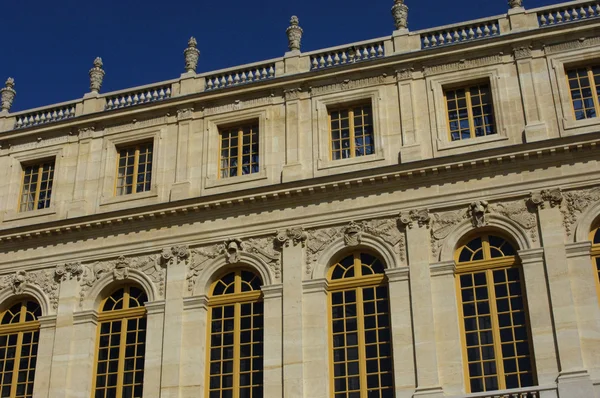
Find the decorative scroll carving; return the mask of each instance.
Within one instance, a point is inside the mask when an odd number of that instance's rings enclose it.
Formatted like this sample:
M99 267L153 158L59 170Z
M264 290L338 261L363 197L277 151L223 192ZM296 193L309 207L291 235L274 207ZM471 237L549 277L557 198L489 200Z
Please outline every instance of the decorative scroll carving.
M114 280L126 280L129 276L130 270L134 269L142 272L148 276L158 287L159 296L164 296L165 276L165 271L163 266L177 258L182 258L175 254L176 250L180 250L179 246L171 249L165 249L161 255L149 255L131 258L120 256L118 259L106 261L98 261L94 263L82 265L83 270L81 276L76 278L80 281L81 288L80 293L80 305L82 304L88 290L101 278L106 274L112 273ZM59 272L58 268L55 272L56 275L63 272L62 267Z
M490 213L500 214L510 219L529 232L531 238L534 242L538 240L537 229L538 221L535 213L531 206L528 206L528 199L502 203L497 203L489 205L489 209Z
M420 227L425 227L429 228L430 224L431 218L427 209L422 209L418 210L411 210L410 212L400 213L400 222L406 226L407 228L412 229L415 222Z
M563 214L563 222L568 236L571 236L573 232L573 227L579 219L580 215L586 211L588 207L600 201L600 188L592 188L594 189L571 191L563 193L564 201L561 206L561 210Z
M400 257L403 262L406 258L406 242L404 232L399 229L397 218L391 219L379 219L357 222L352 222L346 226L333 227L308 231L308 238L306 242L307 252L307 266L306 273L310 274L321 252L337 239L342 238L347 246L354 246L359 245L364 233L366 233L380 238L390 245Z
M318 95L333 92L343 91L378 85L385 83L387 79L387 74L383 74L378 76L354 80L347 79L340 83L331 84L322 86L310 87L309 89L312 95Z
M29 272L22 270L20 270L11 275L6 275L0 278L0 291L10 287L14 295L22 294L26 289L28 285L34 285L46 294L50 303L55 310L58 306L58 296L59 286L58 281L54 278L54 274L52 270L42 270Z
M462 60L456 62L438 65L428 66L423 66L423 71L425 76L429 76L441 73L451 72L461 70L476 68L484 66L497 64L502 61L502 54L498 54L496 55L488 56L474 59Z
M561 43L560 44L544 46L545 54L551 54L578 49L582 48L593 47L600 45L600 37L593 37L589 38L581 38L577 40Z
M433 257L438 258L440 249L445 238L446 239L455 227L461 222L469 218L470 210L455 210L457 211L452 211L440 213L433 213L431 216L431 248Z
M267 238L249 239L245 245L247 252L255 254L270 267L277 281L281 281L281 253L278 249L277 244L278 240L271 237L265 237Z
M276 238L280 245L288 247L292 242L294 246L301 244L304 248L309 235L306 232L303 228L292 228L285 231L279 231Z

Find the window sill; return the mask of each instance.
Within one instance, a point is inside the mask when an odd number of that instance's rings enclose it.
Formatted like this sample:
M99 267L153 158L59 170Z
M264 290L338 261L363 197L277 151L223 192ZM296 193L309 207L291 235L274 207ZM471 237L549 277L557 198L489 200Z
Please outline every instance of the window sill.
M101 199L100 206L107 206L127 202L133 202L151 198L155 198L159 196L155 187L153 187L150 191L132 194L123 195L106 198L104 197Z
M330 160L318 159L317 165L317 169L320 170L336 168L366 163L370 163L384 160L384 155L381 151L375 152L375 154L357 157L337 160Z
M5 213L4 222L8 222L40 217L54 215L57 213L55 206L51 206L51 207L43 209L22 212L8 211Z
M267 174L266 169L263 168L260 172L248 175L236 176L237 177L220 178L218 179L207 177L205 183L205 188L215 188L232 185L240 184L262 180L267 179Z
M596 126L600 125L600 117L593 118L581 120L567 119L563 119L563 128L568 135L573 135L575 134L589 132L587 131L576 131L579 129L584 129L589 127Z
M450 142L448 141L443 141L439 140L436 142L438 151L448 150L453 149L483 144L502 141L508 140L507 136L500 134L489 135L489 136L473 138L464 140Z

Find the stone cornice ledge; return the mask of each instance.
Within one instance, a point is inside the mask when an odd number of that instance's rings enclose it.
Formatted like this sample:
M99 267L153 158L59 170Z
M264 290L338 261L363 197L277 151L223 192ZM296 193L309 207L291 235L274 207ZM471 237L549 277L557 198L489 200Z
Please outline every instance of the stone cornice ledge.
M328 286L328 281L324 278L319 279L309 280L304 280L302 284L303 286L303 293L306 294L317 293L321 293L326 294Z
M201 295L199 296L187 297L183 299L183 307L184 311L201 309L199 310L207 310L208 306L208 295Z
M261 289L263 293L264 300L274 299L283 297L283 284L276 284L272 285L264 286Z
M534 248L532 249L526 249L518 251L519 257L523 265L540 262L543 261L544 252L544 248Z
M38 317L38 321L40 322L40 329L55 328L56 326L57 316L55 315L46 315L44 316Z
M26 232L10 233L12 229L0 230L0 243L6 243L88 230L94 228L112 227L131 222L156 219L154 218L177 215L183 215L204 210L216 210L238 205L251 204L301 195L330 192L361 187L367 184L381 184L397 182L403 180L424 177L436 176L443 172L461 171L470 168L489 167L493 164L501 165L505 162L511 164L517 161L527 161L531 158L552 157L560 152L567 153L586 149L593 150L597 149L600 139L596 139L585 142L567 143L550 146L543 148L529 146L530 149L496 155L492 154L475 159L435 164L431 164L426 166L340 180L332 180L320 183L310 184L313 180L304 180L297 183L309 183L298 187L285 187L281 189L274 190L272 185L265 187L271 192L262 192L244 196L233 197L229 196L202 203L192 203L181 206L174 206L172 201L157 205L163 207L168 207L161 210L145 211L141 208L129 209L133 212L138 211L137 214L121 215L103 219L94 219L99 216L106 216L105 212L84 217L85 221L61 226L49 226L35 230L29 230L25 227L17 228ZM189 202L210 199L203 196L196 199L185 200ZM438 159L430 159L431 163Z
M160 314L164 314L165 310L165 304L166 304L165 300L157 300L159 301L149 302L145 303L145 305L146 311L148 315Z
M432 264L430 264L430 273L432 277L435 277L449 275L454 275L456 272L456 266L455 261L451 260Z
M388 279L389 283L408 281L409 279L410 270L409 267L401 267L399 268L393 268L387 269L386 268L385 273Z
M580 242L570 243L565 246L566 250L567 258L587 257L591 257L591 250L592 244L589 240L584 242Z
M95 310L85 310L87 311L82 311L74 312L73 315L73 324L76 325L84 324L89 323L96 325L98 321L98 312Z

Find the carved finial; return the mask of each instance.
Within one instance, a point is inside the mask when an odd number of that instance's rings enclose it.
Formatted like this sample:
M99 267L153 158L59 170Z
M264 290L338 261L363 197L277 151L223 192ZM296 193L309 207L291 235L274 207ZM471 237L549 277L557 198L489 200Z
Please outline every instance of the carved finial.
M299 20L297 16L292 16L290 21L290 25L286 31L288 38L288 46L290 51L300 51L301 45L301 41L303 34L303 29L299 25Z
M197 43L196 38L192 36L188 42L188 47L184 50L185 62L185 68L187 72L194 72L195 74L199 58L200 52L197 48Z
M521 8L523 5L523 0L509 0L508 3L511 9L517 8Z
M6 80L5 87L0 90L1 100L1 107L2 105L1 111L9 112L12 106L16 92L14 89L14 80L11 76Z
M397 30L403 29L407 29L408 25L408 14L409 8L404 4L404 0L395 0L394 4L391 10L393 18L394 18L395 24Z
M103 63L101 58L97 57L94 61L94 67L89 71L90 83L90 88L92 93L99 93L100 89L102 85L105 74L105 72L103 69Z

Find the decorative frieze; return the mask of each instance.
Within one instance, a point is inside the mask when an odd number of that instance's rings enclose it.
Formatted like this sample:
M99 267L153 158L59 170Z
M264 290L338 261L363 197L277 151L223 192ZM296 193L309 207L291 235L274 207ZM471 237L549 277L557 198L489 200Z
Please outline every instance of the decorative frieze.
M573 232L574 227L580 216L582 214L592 205L600 202L600 188L591 188L593 189L571 191L561 193L564 199L561 206L561 210L563 214L564 224L567 236L571 236Z
M537 229L538 223L537 217L534 209L529 204L529 200L526 199L514 201L490 204L488 208L490 213L503 215L516 223L525 230L528 231L533 242L537 241L538 237L538 233Z
M600 45L600 37L596 37L586 38L583 37L576 40L571 41L553 45L544 46L544 50L546 55L557 53L596 46Z
M450 72L475 68L502 63L502 53L495 55L472 59L463 59L456 62L430 66L424 66L423 71L425 76L430 76L432 75Z
M69 136L65 134L65 135L58 136L44 139L40 137L33 141L12 145L10 145L10 149L12 152L28 150L38 148L50 147L50 146L63 144L68 142Z
M339 83L330 84L321 86L311 87L309 89L312 95L318 95L330 93L350 90L373 86L375 86L386 83L388 80L388 76L384 72L384 74L377 76L353 80L347 79Z
M237 111L250 108L261 106L270 105L274 103L274 94L269 95L271 96L258 98L247 100L236 100L232 103L225 104L221 105L210 105L206 106L203 110L205 116L229 112Z
M399 227L397 218L379 219L357 222L352 221L348 225L312 230L308 230L308 238L306 243L307 251L307 264L306 273L311 274L320 254L337 239L343 238L345 246L357 246L362 242L363 234L366 233L380 238L386 242L399 256L403 262L406 258L406 245L405 234Z
M104 129L105 133L115 133L138 129L142 128L158 126L166 124L168 120L167 116L160 117L152 118L141 120L135 120L123 123L115 124L108 126Z
M522 47L517 47L513 49L513 52L515 60L527 59L532 57L532 47L530 46L520 46Z
M29 271L20 270L13 274L0 277L0 291L10 287L14 295L16 295L24 293L28 285L34 285L45 293L53 309L57 309L58 305L58 301L59 283L55 278L52 270L40 270L28 272Z
M294 246L301 245L304 247L306 246L306 242L308 238L308 234L306 232L303 228L293 228L278 232L277 236L277 240L280 245L288 247L291 242Z
M429 228L430 224L431 218L427 209L421 209L419 210L412 210L408 212L404 212L400 214L400 222L408 228L412 229L416 223L420 227L424 227Z

